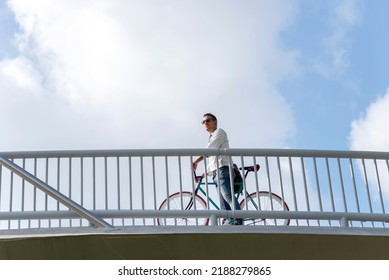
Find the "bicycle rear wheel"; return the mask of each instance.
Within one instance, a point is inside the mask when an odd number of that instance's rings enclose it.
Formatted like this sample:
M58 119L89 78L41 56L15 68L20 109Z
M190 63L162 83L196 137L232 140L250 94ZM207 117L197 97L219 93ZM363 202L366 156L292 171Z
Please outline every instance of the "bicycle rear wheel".
M189 192L178 192L171 195L166 199L162 203L159 208L159 210L206 210L207 208L206 203L203 198L197 195L193 196L193 193ZM184 217L182 218L157 218L157 225L177 225L181 226L182 225L186 226L189 225L207 225L210 218L193 218L189 217L189 218Z
M256 192L252 193L245 198L240 204L242 210L250 210L273 211L289 211L289 207L284 200L276 194L265 191ZM253 219L247 218L249 219L244 219L244 225L289 225L291 219L280 219L258 218L251 218Z

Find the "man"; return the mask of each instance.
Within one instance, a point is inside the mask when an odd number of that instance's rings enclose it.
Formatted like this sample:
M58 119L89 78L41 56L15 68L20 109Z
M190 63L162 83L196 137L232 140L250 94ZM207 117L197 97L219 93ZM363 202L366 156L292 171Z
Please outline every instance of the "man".
M231 192L230 172L228 156L209 156L208 159L207 170L206 174L211 176L217 187L220 182L220 187L219 189L222 196L221 203L221 210L232 210L232 202L234 202L235 210L240 210L240 206L235 196ZM205 113L203 117L202 123L209 134L209 138L207 148L229 148L229 141L226 132L222 129L217 127L217 119L212 113ZM228 219L224 221L224 225L242 225L242 219ZM198 165L204 158L202 155L193 162L193 170L196 170ZM205 175L203 172L203 178Z

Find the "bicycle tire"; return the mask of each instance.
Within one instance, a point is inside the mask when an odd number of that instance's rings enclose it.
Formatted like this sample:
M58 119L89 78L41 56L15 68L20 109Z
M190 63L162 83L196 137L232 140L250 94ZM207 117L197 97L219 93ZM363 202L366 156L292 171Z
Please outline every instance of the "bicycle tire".
M195 204L189 205L193 202L190 201L193 200L193 193L185 191L183 192L178 192L171 195L160 204L159 210L207 210L207 205L203 198L197 195L194 196L195 200ZM175 225L179 226L202 225L207 225L209 221L209 218L157 218L157 225ZM189 206L189 209L186 208Z
M289 211L289 208L285 201L279 196L277 194L266 191L260 191L258 192L254 192L241 201L240 205L242 210L250 210L273 211ZM282 225L286 226L290 224L290 219L258 218L252 219L244 219L244 225ZM258 200L259 202L259 208L258 205Z

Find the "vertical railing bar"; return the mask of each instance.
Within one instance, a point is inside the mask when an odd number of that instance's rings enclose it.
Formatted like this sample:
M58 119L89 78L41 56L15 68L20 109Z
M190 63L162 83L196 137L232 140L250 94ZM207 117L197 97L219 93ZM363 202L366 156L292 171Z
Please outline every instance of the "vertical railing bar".
M191 193L193 201L194 201L195 197L194 192L195 194L195 171L191 169L191 179L192 177L191 184L192 191ZM184 209L183 200L183 196L182 194L183 190L182 185L179 186L180 192L180 201L181 209L179 210L183 210ZM191 165L190 168L193 168L192 165L194 161L193 159L193 155L190 155L190 161ZM188 221L186 219L186 225L188 225ZM208 206L208 201L207 203L207 208ZM196 175L198 175L197 173Z
M255 181L256 185L256 189L255 189L258 194L259 194L260 188L259 190L259 185L258 172L257 168L254 168ZM261 207L261 205L259 195L257 195L257 202L259 210L263 209ZM253 160L255 165L255 167L257 163L256 158L254 155ZM246 201L246 209L248 209L248 201L245 197Z
M381 184L381 182L380 178L377 164L377 160L375 159L374 158L374 162L376 174L377 180L379 191L380 202L381 204L382 213L386 213L385 208L383 200ZM385 223L383 222L382 221L382 226L385 227Z
M349 160L351 174L353 185L354 191L354 195L356 202L357 208L357 212L359 213L361 212L360 207L359 199L358 194L356 183L355 177L355 173L352 159L350 157ZM361 220L361 225L363 228L363 223ZM352 221L351 223L353 223Z
M155 165L155 158L156 157L152 156L152 176L153 188L153 192L154 208L152 209L157 210L157 191L156 182ZM156 225L156 219L153 219L153 224Z
M304 186L307 209L309 211L311 210L310 207L309 193L308 188L306 172L304 158L302 157L300 157L300 161L302 170ZM307 220L308 226L309 224L309 220Z
M60 168L61 164L60 161L61 163L59 156L57 159L57 189L60 193L61 191L61 187L60 174L59 176L60 172ZM59 211L59 201L57 201L57 211ZM59 219L59 226L61 226L61 219Z
M84 207L85 206L84 199L84 157L80 157L80 189L81 187L80 194L80 205ZM82 226L82 220L80 217L80 226Z
M286 210L285 205L285 199L286 201L284 186L282 177L280 167L280 161L279 156L276 156L276 160L277 164L278 174L280 182L280 186L282 202L282 208L284 211Z
M220 210L222 210L222 200L225 198L223 198L220 186L221 185L220 182L220 175L219 177L220 171L219 164L217 164L216 167L217 167L216 170L217 189L218 190L219 198L219 202ZM220 157L219 159L219 155L217 155L216 160L217 163L219 163ZM209 195L208 193L207 195Z
M179 175L178 174L179 179L178 177L179 181L179 186L181 190L182 188L182 167L181 156L178 156L177 161L178 159L178 167L179 171L178 169Z
M179 155L177 159L178 161L178 167L179 171L178 169L179 175L179 188L182 189L182 165L181 158ZM182 202L181 201L181 207L181 208L183 207ZM181 196L181 200L182 201L182 194Z
M331 177L331 173L329 164L329 160L328 157L325 157L326 167L327 172L327 176L329 187L331 202L331 206L332 212L335 212L335 206L334 197L332 181ZM330 219L329 222L330 226L332 226L332 222Z
M389 160L385 160L386 164L386 168L388 172L388 176L389 174ZM386 225L385 223L385 227L386 229ZM386 212L385 213L386 215Z
M49 160L48 158L45 158L45 183L48 184L48 180ZM46 192L45 195L45 211L48 211L48 196ZM48 219L48 227L51 228L51 219Z
M3 172L3 168L1 164L0 167L0 213L2 210L2 184ZM0 223L0 230L1 228L1 221Z
M272 188L271 184L270 175L269 165L268 156L265 156L265 161L266 169L267 179L269 188L269 192L271 208L272 212L274 210L272 198ZM276 222L275 223L276 225Z
M93 198L93 210L96 210L96 157L93 157L92 160L92 178Z
M1 212L2 202L2 185L3 171L3 167L4 166L0 165L0 210Z
M195 210L197 210L196 197L196 190L198 183L195 185L193 172L192 171L193 176L192 183L192 191L191 196L192 194L193 208ZM206 174L204 178L205 180L205 186L207 195L206 198L207 209L209 209L209 202L208 183L208 179ZM206 163L206 157L204 157L203 160L203 162L205 170L206 170L206 166L205 161ZM183 210L185 209L183 203L183 197L181 196L182 203L181 201L181 203ZM199 223L197 218L196 221L196 225L200 224ZM193 158L191 155L191 163L193 163ZM186 220L186 225L188 225L188 223ZM200 174L195 174L198 175Z
M57 189L59 193L60 191L60 157L58 157L57 160ZM57 211L59 211L60 205L59 201L57 201ZM62 227L62 219L59 219L59 227Z
M294 205L295 203L295 210L298 211L298 207L296 194L295 183L294 174L292 158L289 155L288 159L289 163L289 167L291 179L293 195ZM296 219L296 224L299 225L299 221L300 220Z
M283 201L285 201L284 183L283 181L281 168L280 157L278 156L276 157L277 161L278 176L279 178L280 186L283 197ZM285 208L285 204L283 204L283 208L284 212L286 210Z
M247 189L247 184L246 179L244 175L245 174L244 170L245 164L244 165L244 160L243 156L240 156L241 166L241 176L243 180L242 183L242 192L241 192L243 197L241 198L245 199L246 195L244 195L248 192ZM248 208L248 204L246 201L246 211ZM254 163L254 158L253 161ZM243 210L242 208L241 210ZM255 171L255 168L254 169Z
M383 201L382 190L380 177L377 164L377 160L375 159L374 158L375 167L376 171L377 181L379 189L380 200L382 208L383 213L386 213L385 208Z
M317 191L319 206L320 212L323 212L322 202L320 186L320 183L318 175L317 162L317 158L315 157L313 157L314 166L315 178ZM318 224L320 227L320 220L318 220Z
M120 160L119 156L116 157L117 177L117 198L118 210L121 210L121 192L120 175ZM122 219L122 225L124 225L124 219Z
M295 183L294 174L292 158L290 156L288 157L289 163L289 167L291 179L293 195L293 198L295 206L296 211L300 210L298 208L298 206L296 196Z
M385 160L387 167L388 175L389 177L389 160Z
M341 165L340 158L337 158L338 168L339 175L341 186L343 199L344 209L345 207L345 212L348 212L347 202L345 192L344 181L343 177L343 173Z
M203 161L205 173L204 172L205 176L204 178L205 180L205 187L207 195L206 194L207 209L210 209L211 204L210 201L209 184L208 177L209 179L207 172L207 166L206 157L204 157L204 161ZM219 195L219 199L220 201L220 197ZM219 205L221 205L220 203Z
M192 199L194 199L195 185L195 177L194 173L196 173L192 170L191 175L192 181L191 179L192 195ZM182 193L183 189L181 185L179 186L180 192L180 201L181 209L179 210L183 210L183 200ZM190 155L190 163L192 164L194 162L193 157L193 155ZM208 202L207 205L208 207ZM190 167L192 168L192 166Z
M105 194L105 210L108 210L108 160L106 155L104 158L104 178Z
M36 209L37 199L37 187L34 186L33 199L34 203L33 208L34 211L38 210ZM37 174L37 159L35 156L34 161L34 174L33 174L36 178ZM38 221L38 228L40 228L40 218Z
M120 191L120 159L118 155L116 158L116 168L117 186L117 198L118 210L121 210L121 205L120 196L121 198Z
M14 184L14 174L15 173L11 172L10 183L10 193L9 208L9 212L12 212L13 204L13 200ZM11 222L9 219L9 224L8 228L11 229ZM13 162L14 162L14 159L10 160Z
M310 212L310 205L309 194L307 180L305 167L304 158L302 157L300 157L300 162L302 170L303 178L304 187L305 193L305 198L308 212L309 210ZM310 221L308 218L307 220L307 224L309 227L310 223Z
M68 169L69 173L69 199L72 200L72 157L69 157L69 167L68 165L69 171ZM73 224L73 219L69 219L70 227L74 227L72 226Z
M356 185L354 169L352 160L350 157L349 160L350 168L352 180L353 181L354 195L356 202L357 208L357 212L360 213L360 208L358 195Z
M25 180L26 179L22 178L22 188L21 205L21 211L24 212L25 210ZM26 167L26 160L24 157L22 160L22 168L25 169ZM21 227L21 222L19 219L18 224L19 230Z
M366 159L362 158L362 161L364 173L365 184L368 197L369 207L370 213L373 213L371 198L370 191L370 187L368 178L367 173L366 167L365 160Z
M140 157L141 169L141 200L142 210L145 210L145 194L144 177L144 157L142 156ZM145 225L146 221L144 217L143 220L143 225Z
M169 169L168 156L166 156L164 157L165 161L165 172L166 186L167 200L168 210L170 210L170 194L169 177ZM177 220L175 220L175 225L177 225Z
M231 208L232 210L236 210L235 199L234 194L233 175L232 157L229 154L228 157L228 161L229 175L230 183L231 201Z
M129 167L129 209L132 210L133 210L133 193L132 176L132 156L128 157ZM135 225L135 218L132 218L132 225Z
M105 210L108 210L109 208L109 201L108 194L109 196L108 187L108 158L106 155L104 158L104 180L105 198ZM112 225L114 223L114 219L112 217L111 222Z
M167 156L164 157L165 163L165 177L166 191L167 205L167 207L168 205L167 210L170 210L170 200L169 196L170 196L169 188L168 171L168 163Z
M370 188L368 179L366 167L365 160L366 159L362 158L363 171L364 175L365 185L368 198L368 201L370 213L372 213L373 212L372 207L370 192ZM371 222L373 228L374 226L375 228L374 222Z
M265 156L265 162L266 168L267 178L269 189L269 195L271 210L274 211L273 199L272 196L273 196L272 191L271 181L270 176L269 163L268 156ZM274 223L276 226L277 222L276 219L274 219ZM266 226L266 218L264 221Z
M220 172L219 167L219 163L218 165L220 158L219 160L219 155L217 155L216 158L216 164L217 162L216 167L217 167L216 169L216 173L217 187L219 198L219 202L220 210L222 210L222 201L224 198L223 199L222 194L220 186L221 186L220 181L220 175L219 177ZM207 195L209 195L208 193Z

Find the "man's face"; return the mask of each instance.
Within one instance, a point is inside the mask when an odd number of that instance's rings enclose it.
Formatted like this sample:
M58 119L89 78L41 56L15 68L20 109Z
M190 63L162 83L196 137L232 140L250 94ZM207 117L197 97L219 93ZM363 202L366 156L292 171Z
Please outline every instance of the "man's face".
M211 133L211 132L215 131L217 127L217 123L216 122L212 117L208 116L204 116L202 122L203 125L207 131Z

